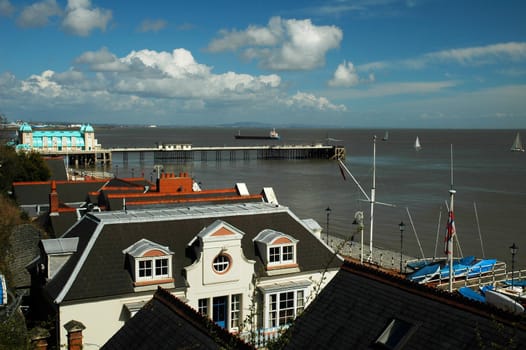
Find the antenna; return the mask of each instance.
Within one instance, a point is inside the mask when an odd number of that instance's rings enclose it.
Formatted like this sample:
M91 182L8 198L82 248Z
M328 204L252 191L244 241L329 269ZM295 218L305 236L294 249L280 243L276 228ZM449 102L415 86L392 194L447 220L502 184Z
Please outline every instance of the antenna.
M374 217L374 205L379 204L392 207L395 207L395 205L381 202L377 202L375 199L375 186L376 182L375 178L376 170L376 135L373 135L373 175L371 192L370 197L345 165L341 159L338 160L341 166L351 177L362 193L370 204L370 233L369 250L369 254L368 261L371 262L372 261L373 247L373 239Z

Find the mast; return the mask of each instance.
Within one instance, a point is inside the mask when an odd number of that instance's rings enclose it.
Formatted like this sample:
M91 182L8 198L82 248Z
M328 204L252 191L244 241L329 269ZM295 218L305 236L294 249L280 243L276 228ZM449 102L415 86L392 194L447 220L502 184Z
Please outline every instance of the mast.
M454 212L454 196L456 192L453 187L453 146L451 143L451 149L450 153L451 161L451 183L449 192L450 196L450 208L449 219L451 222L450 224L448 220L448 225L453 225L453 218L452 216ZM453 240L452 236L448 241L448 250L449 272L449 292L452 293L453 289L453 245L454 247ZM454 235L456 232L451 233ZM450 230L449 226L447 230Z
M376 165L376 134L373 137L373 168L372 185L370 199L370 235L369 248L370 254L368 260L372 262L373 248L373 236L374 214L375 192L375 187L376 179L375 181Z

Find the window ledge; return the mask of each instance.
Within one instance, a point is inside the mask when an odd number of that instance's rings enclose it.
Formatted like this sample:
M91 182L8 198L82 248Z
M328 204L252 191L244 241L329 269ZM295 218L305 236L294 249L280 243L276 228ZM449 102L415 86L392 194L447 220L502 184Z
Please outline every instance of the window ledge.
M169 283L173 283L175 281L174 278L165 278L163 279L158 279L146 280L135 282L133 283L134 287L148 286L153 285L157 285Z
M271 265L267 265L266 269L267 271L276 270L293 268L297 268L299 264L295 263L290 263L288 264L283 264Z

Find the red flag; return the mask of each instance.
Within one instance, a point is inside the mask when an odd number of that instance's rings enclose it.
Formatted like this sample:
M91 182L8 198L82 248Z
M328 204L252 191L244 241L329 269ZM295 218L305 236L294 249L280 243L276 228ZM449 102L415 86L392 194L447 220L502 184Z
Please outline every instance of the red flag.
M341 163L338 162L338 163L340 170L342 176L345 181L346 179L346 178L344 170L341 164Z
M452 211L449 211L449 216L446 229L445 246L445 253L448 254L450 253L449 248L449 243L452 242L453 236L454 236L456 232L455 230L454 215Z

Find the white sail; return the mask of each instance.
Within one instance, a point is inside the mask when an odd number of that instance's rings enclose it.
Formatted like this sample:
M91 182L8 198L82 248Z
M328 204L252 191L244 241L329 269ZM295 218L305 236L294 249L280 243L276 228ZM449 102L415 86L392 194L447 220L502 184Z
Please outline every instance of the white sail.
M418 151L422 149L422 147L419 140L419 138L417 135L415 142L414 147L416 151Z
M520 135L518 132L515 138L514 142L511 148L511 151L522 152L526 151L524 150L520 136Z
M382 141L388 141L389 137L389 132L387 131L385 131L384 138L383 136Z

